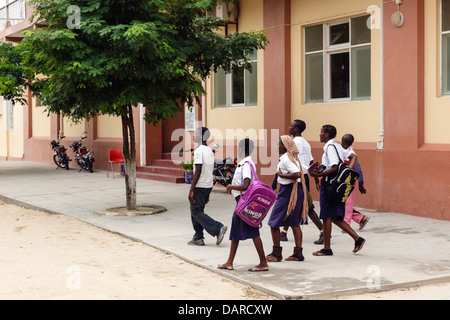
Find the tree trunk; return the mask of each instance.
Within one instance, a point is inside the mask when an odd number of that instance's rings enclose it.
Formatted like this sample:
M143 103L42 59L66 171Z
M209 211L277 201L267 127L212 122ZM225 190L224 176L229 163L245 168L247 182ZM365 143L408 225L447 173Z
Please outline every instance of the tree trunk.
M122 123L123 145L123 153L125 162L124 171L126 187L126 206L128 210L136 210L136 154L135 135L133 117L133 113L132 106L128 106L125 111L121 116Z

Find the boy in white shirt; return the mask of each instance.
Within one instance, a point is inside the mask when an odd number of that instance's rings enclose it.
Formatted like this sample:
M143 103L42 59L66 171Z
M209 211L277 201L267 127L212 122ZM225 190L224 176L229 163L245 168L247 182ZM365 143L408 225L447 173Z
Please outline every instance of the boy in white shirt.
M204 246L204 241L203 230L205 230L212 236L217 237L216 245L219 245L222 241L227 229L223 224L214 220L204 212L204 208L209 201L209 198L213 185L214 156L212 150L206 145L206 141L209 139L210 133L206 127L201 127L196 130L193 141L199 145L194 152L194 174L188 197L190 203L191 219L195 233L192 240L187 243L190 245Z

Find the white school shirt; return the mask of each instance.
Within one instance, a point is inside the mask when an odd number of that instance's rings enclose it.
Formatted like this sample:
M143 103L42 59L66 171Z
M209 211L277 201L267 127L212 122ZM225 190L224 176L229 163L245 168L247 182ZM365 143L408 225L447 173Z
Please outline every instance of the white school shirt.
M351 154L357 155L354 150L352 145L347 148L348 149L343 149L344 159L345 161L349 161L349 160Z
M330 139L325 145L323 149L324 153L322 157L322 164L328 169L335 165L339 164L339 160L344 160L344 150L341 145L337 143L332 139ZM332 144L336 147L336 149L333 147ZM338 154L337 155L336 150L337 149Z
M308 174L308 169L313 158L310 145L304 138L300 136L297 136L293 138L299 152L298 157L299 160L302 166L302 170L304 174Z
M195 164L201 164L202 168L200 176L198 181L195 187L198 188L213 188L213 180L214 160L214 156L211 148L210 147L202 145L195 149L194 154L194 174L195 172Z
M252 171L250 165L251 164L255 170L256 172L256 167L250 156L248 156L239 162L236 168L232 181L232 185L236 186L237 185L241 185L246 178L250 178L250 183L251 183L256 180L253 176ZM231 190L232 195L235 197L241 195L241 192L236 190ZM243 190L242 195L246 192L244 191Z
M287 152L280 157L277 167L277 172L281 169L282 174L286 174L291 173L289 174L300 172L299 165L298 161L295 162L298 164L294 164L289 158ZM282 178L278 176L277 181L279 184L286 185L293 183L293 180L289 179ZM300 181L300 179L297 180Z

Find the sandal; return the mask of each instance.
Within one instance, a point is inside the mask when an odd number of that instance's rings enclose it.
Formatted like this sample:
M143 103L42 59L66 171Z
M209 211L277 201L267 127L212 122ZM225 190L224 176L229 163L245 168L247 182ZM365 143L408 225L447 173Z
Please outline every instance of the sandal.
M251 267L253 268L248 269L248 271L253 272L260 272L269 271L269 268L268 267L263 269L261 268L255 267Z
M329 256L333 255L333 253L331 249L322 249L318 251L313 253L313 255L318 256Z
M227 270L231 271L235 269L233 268L228 268L224 266L224 264L220 265L219 264L217 268L223 270Z
M353 253L355 253L361 250L363 247L365 243L366 242L364 238L360 237L359 237L355 243L355 247L354 248Z
M371 218L367 216L364 216L359 225L359 230L362 230L365 226L369 220Z
M282 259L282 247L279 247L273 246L273 250L271 254L269 254L266 258L268 262L280 262Z

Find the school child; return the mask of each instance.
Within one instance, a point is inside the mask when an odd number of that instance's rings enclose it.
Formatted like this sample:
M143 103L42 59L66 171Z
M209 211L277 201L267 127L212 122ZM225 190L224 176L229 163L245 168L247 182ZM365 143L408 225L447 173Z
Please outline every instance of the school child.
M342 147L333 140L336 136L336 128L331 125L325 125L321 128L320 137L320 141L325 143L324 149L324 153L322 157L322 163L326 168L323 172L319 173L314 172L310 172L310 175L314 177L321 177L322 179L320 183L320 217L323 221L324 233L324 248L318 251L313 253L313 255L320 256L326 256L333 255L330 244L332 222L351 236L355 242L353 253L355 253L362 249L365 243L365 239L361 237L343 220L345 216L345 203L335 204L328 199L325 193L325 182L324 177L331 176L336 173L339 159L344 159L344 152ZM350 163L350 167L353 167L357 158L355 154L350 154L349 157Z
M233 270L233 263L240 240L252 239L258 254L260 260L259 264L247 270L253 272L268 271L269 267L267 263L260 234L258 227L253 227L244 222L236 213L233 213L231 229L229 237L231 241L230 251L228 259L224 264L218 266L219 269ZM255 169L255 165L250 156L254 148L254 142L248 139L244 139L239 142L238 151L238 156L241 160L238 165L235 171L231 185L227 185L227 191L232 193L237 203L242 195L243 195L255 178L252 173L251 165Z
M289 133L293 138L299 152L298 158L301 165L304 176L306 186L308 193L308 197L310 197L309 193L310 191L310 183L308 171L309 167L314 161L311 151L311 147L309 143L302 137L302 134L306 128L306 124L303 120L295 119L291 124L289 128ZM314 205L311 198L308 210L308 215L319 230L320 232L318 240L314 241L314 244L323 244L323 227L322 223L314 209ZM288 227L284 227L281 231L281 241L287 241L287 233ZM320 183L316 177L315 181L317 186Z
M291 227L293 231L295 245L293 254L285 260L290 261L303 261L304 257L302 253L302 232L300 226L302 217L305 218L307 208L302 187L298 187L299 180L303 178L301 172L299 163L297 160L298 150L293 140L290 136L286 135L280 137L279 148L279 153L282 155L277 166L277 182L281 185L268 223L271 229L273 244L273 252L267 256L267 261L272 262L278 262L282 260L282 248L280 245L280 227L285 226Z
M370 219L371 218L360 213L354 209L354 205L356 194L354 190L349 196L345 203L345 216L344 220L347 224L351 225L351 221L352 219L359 224L359 230L362 230ZM349 134L345 134L341 140L341 144L348 158L348 154L356 154L353 149L353 145L354 139L353 135ZM364 189L364 184L362 171L358 160L357 159L354 168L359 174L358 181L359 191L363 194L367 193L365 187Z
M227 230L227 226L213 219L208 215L204 211L206 205L209 201L210 194L213 186L213 179L214 157L212 150L208 147L206 143L210 136L210 131L205 127L201 127L196 130L193 141L199 145L194 152L194 174L188 197L190 203L191 219L194 231L195 231L193 238L188 243L188 245L204 246L204 229L212 236L217 237L216 245L220 245Z

